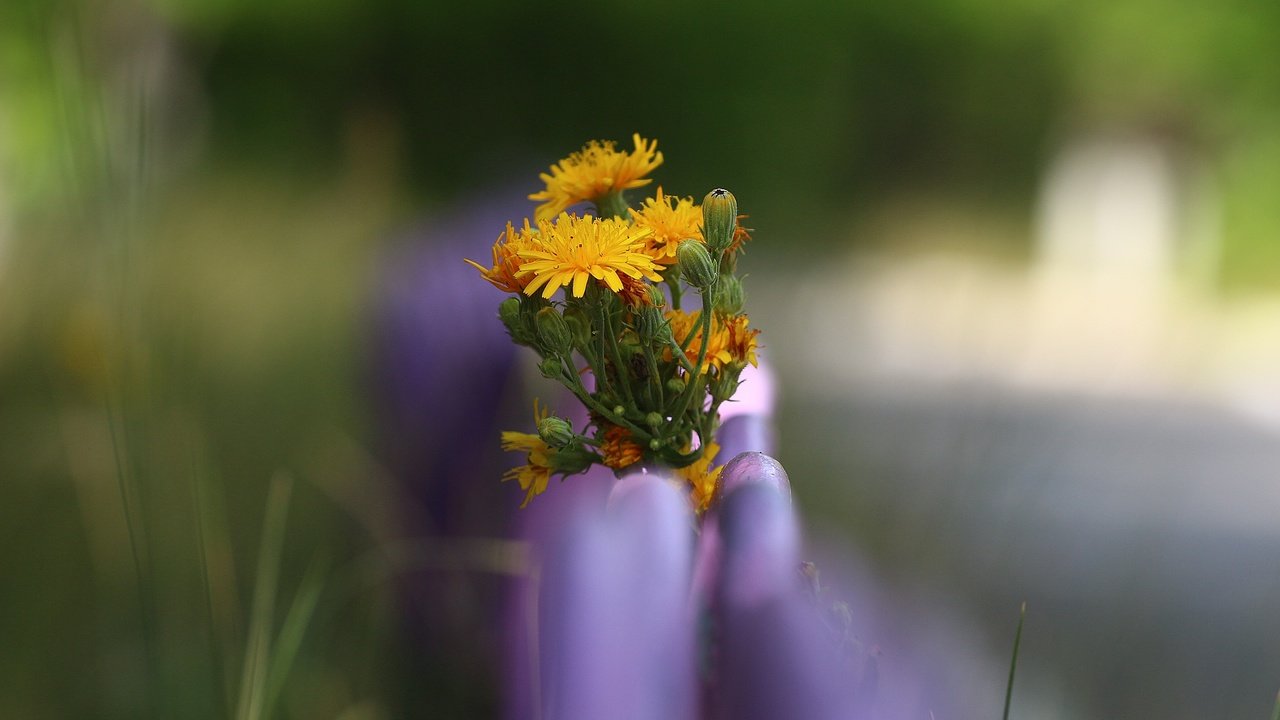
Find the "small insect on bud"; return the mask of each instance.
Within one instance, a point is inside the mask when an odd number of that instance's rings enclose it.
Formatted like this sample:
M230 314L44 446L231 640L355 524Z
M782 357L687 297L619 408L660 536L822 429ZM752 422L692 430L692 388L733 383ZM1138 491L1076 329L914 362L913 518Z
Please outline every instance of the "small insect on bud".
M549 416L539 421L537 427L540 438L549 446L555 448L563 448L573 443L576 438L571 426L566 420L555 416Z
M721 275L717 283L714 307L715 311L722 315L735 315L741 312L745 302L745 296L741 281L735 275Z
M689 284L702 290L706 290L715 284L717 277L717 269L704 244L695 240L684 240L677 248L677 259L681 274Z
M562 316L554 308L548 307L538 311L535 317L535 327L540 341L546 349L556 354L565 355L572 350L572 337L569 327Z
M722 188L711 191L704 199L702 205L704 237L707 245L715 251L721 251L731 246L737 219L737 206L736 199L732 193Z

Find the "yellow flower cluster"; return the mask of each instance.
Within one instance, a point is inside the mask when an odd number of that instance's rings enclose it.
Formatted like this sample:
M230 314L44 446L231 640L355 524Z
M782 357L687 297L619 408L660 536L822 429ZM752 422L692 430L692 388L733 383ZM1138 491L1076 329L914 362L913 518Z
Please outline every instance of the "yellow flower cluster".
M622 193L653 182L646 176L664 162L655 142L634 135L632 152L619 151L613 142L592 141L539 176L546 187L528 197L539 202L532 219L506 226L492 245L490 266L467 260L492 286L512 295L499 305L499 316L514 342L531 348L540 355L539 371L574 394L587 407L591 420L581 430L535 406L537 433L503 432L502 448L526 454L525 464L507 471L502 480L517 480L525 495L522 506L547 489L551 475L574 475L597 463L620 473L645 461L668 468L689 487L691 501L701 513L711 502L721 469L714 465L719 449L714 442L720 404L732 398L745 364L756 364L757 334L741 310L745 296L734 266L748 232L741 227L735 197L724 189L713 190L699 205L693 198L667 195L661 186L635 208L628 205ZM703 311L681 311L681 296L697 291ZM569 214L570 205L594 202L596 215Z

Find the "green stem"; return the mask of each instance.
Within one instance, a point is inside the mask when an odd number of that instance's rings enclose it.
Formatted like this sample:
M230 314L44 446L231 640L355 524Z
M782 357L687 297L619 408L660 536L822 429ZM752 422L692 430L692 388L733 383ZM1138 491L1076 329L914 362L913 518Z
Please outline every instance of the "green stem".
M560 358L569 370L567 374L572 382L569 388L585 405L602 417L631 431L633 435L640 444L646 444L653 437L647 432L628 420L624 416L615 414L611 408L606 408L587 392L580 379L566 359Z
M1003 720L1008 720L1011 703L1011 699L1021 639L1026 613L1026 602L1024 601L1021 606L1019 620L1015 635L1006 691L1005 698L1003 715L1002 716Z
M617 336L614 330L611 318L611 312L607 309L602 309L600 314L603 331L606 336L605 345L612 358L618 378L618 383L622 388L625 399L631 407L635 407L635 402L629 380L629 369L623 363L617 341Z
M629 215L629 206L624 199L621 191L615 191L606 194L595 201L598 216L601 218L616 218L627 219Z
M657 408L665 408L665 400L663 394L663 381L659 375L656 359L652 348L646 343L643 346L643 350L649 372L652 397L652 407Z
M705 361L709 341L711 313L705 307L699 318L702 335L698 356L698 360L691 373L685 388L677 401L678 411L671 414L674 420L678 423L688 409L693 395L703 383L697 381L701 380L702 368ZM708 291L702 291L702 296L704 307L706 305Z
M672 303L672 308L677 311L681 310L681 304L682 292L677 274L667 281L671 291Z

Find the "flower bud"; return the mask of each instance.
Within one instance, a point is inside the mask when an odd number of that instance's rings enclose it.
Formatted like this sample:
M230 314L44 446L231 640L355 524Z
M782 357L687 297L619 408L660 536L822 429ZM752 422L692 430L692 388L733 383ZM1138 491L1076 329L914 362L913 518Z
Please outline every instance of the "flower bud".
M686 384L684 379L677 377L672 377L667 381L666 386L667 391L677 395L685 390Z
M538 337L544 347L555 354L566 355L571 351L573 342L570 330L563 317L554 308L548 307L538 311L535 317L535 326Z
M531 345L534 339L521 308L521 301L514 297L508 297L500 303L498 311L499 318L514 342L521 345Z
M704 199L702 204L703 220L703 234L707 245L716 251L721 251L731 246L737 219L737 202L732 193L722 188L711 191Z
M711 383L709 389L715 398L722 400L730 400L737 389L739 384L739 378L742 367L735 367L730 362L720 373L716 379Z
M684 240L677 248L677 260L682 275L690 285L703 290L707 289L715 284L717 277L717 269L704 244L695 240Z
M662 290L656 286L650 285L647 290L649 297L649 304L659 308L664 307L666 303L666 297Z
M646 415L646 424L650 427L655 429L662 425L665 420L663 415L655 411L656 412L651 412Z
M540 438L549 446L555 448L562 448L569 445L575 440L576 436L570 424L562 418L554 416L548 416L539 421L537 427Z
M716 312L722 315L735 315L741 312L745 301L745 296L741 281L735 275L721 275L716 285L714 308Z
M584 311L578 307L570 307L565 310L563 317L570 331L573 346L577 348L587 347L590 341L590 323Z
M559 380L563 377L563 370L560 361L556 358L545 358L539 365L539 369L544 378Z
M646 306L635 309L635 325L638 336L646 343L651 343L657 340L664 340L664 328L668 334L670 331L662 312L657 307Z

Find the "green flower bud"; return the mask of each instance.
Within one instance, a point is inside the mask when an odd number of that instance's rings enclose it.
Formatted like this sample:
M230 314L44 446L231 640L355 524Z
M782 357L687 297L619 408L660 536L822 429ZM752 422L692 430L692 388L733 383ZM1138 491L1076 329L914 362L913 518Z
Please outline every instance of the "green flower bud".
M643 342L648 343L664 339L664 328L669 334L669 328L661 311L657 307L643 306L635 310L635 324L637 333Z
M646 424L650 427L655 429L660 426L666 421L663 415L657 412L651 412L646 415Z
M722 315L736 315L741 312L745 301L745 294L740 280L735 275L721 275L716 285L714 308L716 312Z
M539 421L537 427L539 436L549 446L555 448L563 448L573 443L576 437L570 424L564 419L554 416L549 416Z
M650 285L647 290L649 297L650 304L659 308L664 307L666 303L666 297L661 289L654 285Z
M717 269L704 244L695 240L684 240L677 248L677 261L682 275L690 285L703 290L710 288L715 284L717 277Z
M741 368L733 368L730 363L711 384L710 389L714 397L723 401L731 399L738 387Z
M567 355L572 349L573 340L569 327L562 316L552 307L540 309L535 317L535 325L538 337L544 347L551 352L561 355Z
M684 391L686 384L684 379L677 377L671 377L666 384L666 389L673 394L678 394Z
M544 378L559 380L563 377L563 370L560 361L556 358L545 358L539 365L539 369Z
M563 317L569 328L574 348L583 348L589 345L591 333L590 323L586 314L581 308L576 306L567 308L564 313Z
M661 447L661 441L657 438L652 438L649 443L650 450L658 451Z
M704 198L702 206L704 237L707 245L715 251L722 251L731 245L738 215L736 199L730 191L720 188L712 191Z
M526 317L521 310L521 301L514 297L508 297L499 304L499 318L514 342L520 345L532 345L535 339L526 321Z
M614 405L613 412L615 416L623 416L626 408L622 405Z

